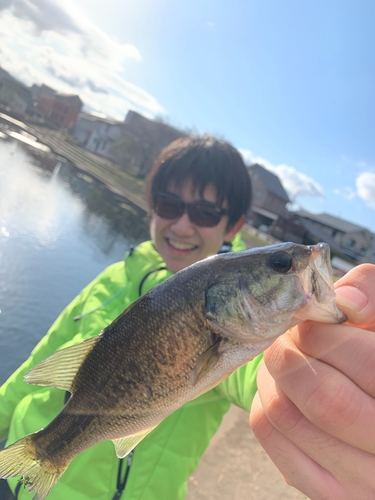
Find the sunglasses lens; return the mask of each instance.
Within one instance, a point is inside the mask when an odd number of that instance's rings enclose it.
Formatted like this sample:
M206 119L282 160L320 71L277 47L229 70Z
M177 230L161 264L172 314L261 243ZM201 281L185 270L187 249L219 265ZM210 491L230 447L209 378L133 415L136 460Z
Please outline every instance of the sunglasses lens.
M222 216L220 211L219 211L214 207L210 207L203 204L195 203L197 204L191 204L188 208L188 212L190 220L197 225L203 227L213 227L217 225L220 221Z
M168 194L158 194L154 204L154 211L159 216L166 219L173 219L181 217L185 211L186 207L191 222L202 227L215 227L220 221L224 211L213 204L198 202L185 204L181 199Z
M173 219L181 216L184 212L184 203L181 201L172 197L160 195L158 195L155 202L154 209L157 215L163 218L168 219Z

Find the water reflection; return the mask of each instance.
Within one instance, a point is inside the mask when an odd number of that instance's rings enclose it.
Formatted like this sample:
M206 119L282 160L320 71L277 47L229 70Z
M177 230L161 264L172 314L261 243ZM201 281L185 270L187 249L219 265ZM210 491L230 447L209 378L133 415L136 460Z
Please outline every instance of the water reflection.
M95 241L98 249L105 254L110 254L120 235L124 236L129 244L135 244L149 237L147 218L143 210L132 204L122 197L112 192L102 183L89 175L78 172L76 168L69 162L61 166L59 173L59 177L65 181L71 192L80 197L84 202L84 209L81 222L82 226L81 231Z
M105 186L88 175L82 174L71 164L63 164L52 173L45 171L14 142L0 142L0 372L0 384L25 359L38 340L42 337L61 310L78 292L109 264L121 259L129 247L149 237L145 214L136 207L112 193Z

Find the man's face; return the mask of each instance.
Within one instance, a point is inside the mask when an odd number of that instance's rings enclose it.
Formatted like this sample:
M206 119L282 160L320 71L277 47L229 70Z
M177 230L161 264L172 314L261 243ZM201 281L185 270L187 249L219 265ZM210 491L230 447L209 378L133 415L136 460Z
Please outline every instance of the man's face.
M166 219L159 216L153 212L150 227L151 237L155 244L156 248L163 258L167 266L171 271L176 272L192 264L205 258L216 254L225 240L231 240L239 229L240 225L236 224L230 231L227 232L228 216L223 216L217 225L213 227L202 227L195 224L190 220L186 210L181 217L173 219ZM199 197L199 192L192 192L191 181L186 181L180 190L176 190L173 185L168 186L167 192L178 195L185 203L189 203L203 200L209 202L216 203L217 199L217 192L214 184L209 184L206 188L203 194L203 198ZM226 208L225 202L221 208Z

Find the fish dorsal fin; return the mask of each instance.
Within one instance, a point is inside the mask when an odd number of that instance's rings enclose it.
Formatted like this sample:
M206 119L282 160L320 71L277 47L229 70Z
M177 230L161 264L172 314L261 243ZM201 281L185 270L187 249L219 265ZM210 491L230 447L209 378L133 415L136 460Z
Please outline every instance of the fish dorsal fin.
M115 447L116 454L118 458L123 458L129 454L133 450L137 444L143 440L155 427L130 436L113 440Z
M91 350L98 341L100 337L94 337L84 341L80 344L67 347L54 353L38 364L26 374L24 378L25 382L42 386L50 386L62 389L67 391L72 392L72 388L73 382L78 370L86 357Z
M220 338L211 346L204 352L200 355L194 367L191 382L194 387L199 380L203 378L216 364L220 357L218 350L220 343Z

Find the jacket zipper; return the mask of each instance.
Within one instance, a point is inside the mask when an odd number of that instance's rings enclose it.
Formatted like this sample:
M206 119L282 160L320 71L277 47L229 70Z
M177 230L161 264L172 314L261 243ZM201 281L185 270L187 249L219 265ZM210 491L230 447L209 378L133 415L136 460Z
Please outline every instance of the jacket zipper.
M119 462L118 472L117 479L117 490L115 494L111 500L119 500L125 488L127 482L134 456L134 450L132 450L127 457L127 459L120 459ZM125 460L126 460L126 468L123 474L122 471Z

